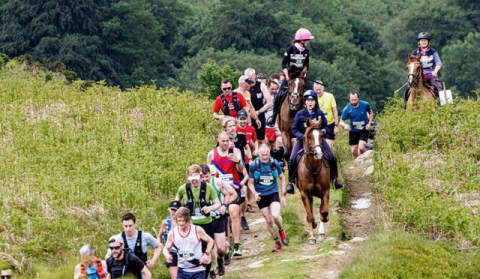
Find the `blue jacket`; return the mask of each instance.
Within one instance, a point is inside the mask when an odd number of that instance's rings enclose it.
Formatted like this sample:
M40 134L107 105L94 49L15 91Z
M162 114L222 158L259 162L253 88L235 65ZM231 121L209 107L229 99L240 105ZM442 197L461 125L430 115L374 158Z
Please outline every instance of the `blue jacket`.
M311 115L310 113L309 115L307 108L305 108L299 111L298 111L295 117L292 130L297 140L303 140L304 136L307 126L307 118L309 118L313 120L318 120L318 118L321 118L321 128L326 130L328 133L328 126L326 118L323 112L318 108L314 108Z

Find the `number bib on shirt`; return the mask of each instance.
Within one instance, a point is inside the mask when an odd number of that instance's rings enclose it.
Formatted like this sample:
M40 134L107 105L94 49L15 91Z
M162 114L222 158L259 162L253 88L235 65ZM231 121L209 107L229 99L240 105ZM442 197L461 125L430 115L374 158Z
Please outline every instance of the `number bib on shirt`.
M274 181L274 177L272 176L261 176L260 175L259 182L261 185L270 186Z
M206 217L206 216L202 214L199 208L195 208L197 209L194 209L193 215L191 217L192 220L196 220L205 219Z
M190 249L186 249L184 250L178 250L178 256L179 260L184 261L189 261L194 260L194 251Z
M362 121L358 121L360 122L354 122L352 123L355 129L362 130L364 127L364 123L366 122Z
M220 174L219 177L221 180L227 183L232 184L234 180L233 179L233 174Z

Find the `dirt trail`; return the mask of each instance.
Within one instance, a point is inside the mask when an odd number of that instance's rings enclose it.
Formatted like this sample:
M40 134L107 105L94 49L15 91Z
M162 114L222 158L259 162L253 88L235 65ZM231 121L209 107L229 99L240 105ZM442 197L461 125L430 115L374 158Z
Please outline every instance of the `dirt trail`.
M250 227L250 231L242 231L242 245L244 257L240 259L234 259L227 269L227 276L223 277L228 279L228 274L241 274L241 278L270 278L260 274L263 260L279 259L279 268L281 268L281 261L296 261L308 271L309 278L337 278L342 270L348 263L354 254L362 248L363 242L373 231L372 219L377 206L373 198L370 186L371 176L365 173L373 170L373 152L367 152L343 169L343 177L346 184L346 189L350 194L349 206L345 208L335 205L330 208L330 214L339 215L346 230L344 241L329 236L330 226L328 222L325 227L327 238L315 245L302 244L291 245L279 254L268 254L263 251L271 251L273 244L266 228L265 222L258 209L253 213L247 213L247 217ZM303 213L304 209L297 192L295 196L289 196L287 200L288 206ZM275 255L284 255L288 253L287 257L279 257ZM302 219L306 229L308 224ZM333 247L328 250L326 246ZM320 216L316 216L317 221Z

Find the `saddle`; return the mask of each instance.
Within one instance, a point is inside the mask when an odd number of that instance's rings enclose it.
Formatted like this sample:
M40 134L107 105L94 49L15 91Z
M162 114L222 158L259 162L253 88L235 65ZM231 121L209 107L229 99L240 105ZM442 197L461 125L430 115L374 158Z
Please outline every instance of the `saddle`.
M302 148L295 156L293 161L291 165L288 167L291 167L292 173L295 182L298 178L298 168L299 162L302 157L305 153L304 149ZM332 158L329 157L329 154L324 152L322 156L323 159L326 159L329 164L329 165L326 167L331 169L330 170L331 174L331 177L333 177L333 172L336 171L332 168L331 168L330 167Z
M427 81L423 81L423 85L428 88L430 92L434 98L438 98L438 92L434 86L429 84ZM407 87L407 88L404 94L404 101L407 102L410 95L410 87Z

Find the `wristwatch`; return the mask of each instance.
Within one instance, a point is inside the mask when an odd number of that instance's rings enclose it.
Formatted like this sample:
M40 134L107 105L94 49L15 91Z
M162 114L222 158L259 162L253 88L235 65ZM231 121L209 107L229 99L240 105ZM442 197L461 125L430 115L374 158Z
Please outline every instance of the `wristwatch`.
M204 252L205 255L210 256L210 252Z

